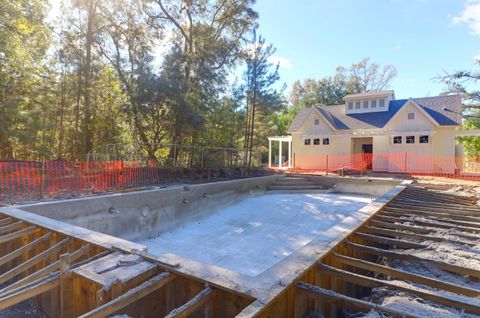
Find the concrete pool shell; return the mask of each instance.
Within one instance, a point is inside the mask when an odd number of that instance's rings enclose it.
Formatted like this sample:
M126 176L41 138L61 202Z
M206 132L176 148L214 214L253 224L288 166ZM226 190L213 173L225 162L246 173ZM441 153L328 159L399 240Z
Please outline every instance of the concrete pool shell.
M404 188L400 181L387 179L346 178L311 176L311 180L325 189L308 193L265 193L265 189L279 176L264 177L197 185L50 202L21 206L21 214L17 208L6 208L2 212L28 220L33 214L36 221L45 223L50 218L76 226L115 237L116 242L109 243L113 248L115 244L121 244L125 250L148 250L159 261L190 277L198 278L215 286L251 297L254 301L240 316L255 316L322 256L364 222ZM183 235L193 235L194 238L182 243L179 239ZM61 222L54 226L58 230ZM188 245L190 252L184 250Z

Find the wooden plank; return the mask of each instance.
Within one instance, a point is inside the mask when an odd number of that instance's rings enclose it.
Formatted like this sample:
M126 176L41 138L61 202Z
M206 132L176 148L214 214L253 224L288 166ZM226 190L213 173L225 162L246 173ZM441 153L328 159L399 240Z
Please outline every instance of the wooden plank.
M0 258L0 266L5 264L10 261L20 256L27 251L28 251L47 241L51 238L52 234L53 233L49 232L38 238L26 245L16 250L15 250L8 254Z
M401 217L410 217L421 218L426 219L427 223L429 221L440 222L450 224L457 226L461 226L465 227L474 228L480 231L480 223L476 222L462 221L453 219L447 215L445 216L431 215L419 213L415 211L407 212L402 212L394 211L384 210L380 213L385 216L398 218Z
M467 221L467 222L480 223L480 217L460 215L456 213L453 213L449 211L441 211L437 209L433 208L428 210L423 208L415 207L411 207L402 205L396 206L391 206L389 205L385 207L384 206L383 211L394 212L402 212L413 213L417 215L425 215L443 217L448 217L454 220Z
M3 226L7 225L13 222L16 219L14 219L10 217L7 217L0 220L0 227Z
M460 286L439 280L420 275L414 274L386 266L358 259L353 258L343 255L334 252L332 255L334 259L341 263L377 273L380 273L386 275L429 286L438 289L443 289L443 290L471 297L480 297L480 291L473 289Z
M213 295L213 291L210 287L206 287L206 288L196 295L185 304L172 310L165 318L183 318L187 317L209 301Z
M426 245L394 239L387 238L359 232L355 232L356 236L368 241L377 243L384 244L391 246L396 246L401 248L410 249L421 249L426 248Z
M475 314L480 314L480 307L465 301L458 299L452 299L448 297L438 295L432 291L424 289L419 289L395 284L389 281L369 277L357 274L347 271L331 267L322 263L318 264L319 269L330 275L335 276L349 282L359 285L371 288L387 286L386 287L410 293L418 296L424 299L432 301L442 305L457 308Z
M0 297L3 297L3 294L19 288L24 285L47 275L55 271L60 269L60 265L61 261L58 260L46 266L27 276L22 279L11 284L0 290ZM70 262L75 262L75 261L88 253L91 247L90 244L87 244L78 249L69 255L68 255Z
M15 231L22 228L24 225L23 221L18 221L13 223L0 227L0 235L3 235L12 231Z
M466 232L476 234L480 234L480 229L462 226L451 224L444 224L448 222L443 222L443 224L416 219L410 218L406 218L392 217L379 214L374 217L377 219L386 222L391 222L393 223L398 222L405 223L409 222L424 226L433 228L448 229L454 229L461 232ZM480 235L476 238L480 239Z
M66 238L48 249L28 260L13 268L0 276L0 285L20 274L24 271L32 267L39 262L44 260L50 257L59 251L69 243L69 238Z
M369 222L377 227L390 229L395 230L403 230L415 233L422 234L428 234L436 231L434 229L430 229L406 225L380 221L374 220L372 220Z
M130 290L124 294L103 305L96 308L91 311L80 316L81 318L106 317L122 309L136 301L157 290L161 288L174 279L175 275L168 272L163 272L138 286Z
M335 305L352 309L356 311L365 312L369 312L373 310L377 312L384 313L394 317L403 318L422 318L422 317L403 312L400 312L386 307L350 297L344 295L336 292L301 282L297 283L297 290L299 293L323 302L335 304Z
M474 242L470 242L461 240L454 240L441 237L432 236L406 232L375 227L373 226L365 226L361 228L370 234L383 235L390 236L400 238L404 238L419 241L426 241L426 240L442 242L449 242L455 244L462 244L470 246L477 246L478 244Z
M59 286L60 282L58 276L56 276L42 281L35 285L28 287L30 288L20 290L17 293L11 294L5 297L0 298L0 309L4 309L14 305L18 303L28 299L39 295L55 288Z
M347 240L344 240L344 243L350 248L354 250L360 251L368 253L372 255L381 256L403 260L410 262L427 262L432 264L438 267L438 268L464 276L471 276L475 277L480 278L480 270L476 270L472 268L467 268L456 265L451 264L444 262L423 258L416 256L404 253L396 252L362 245L351 242Z
M41 229L34 226L30 226L15 232L11 233L5 235L0 237L0 243L4 243L19 238L23 236L28 235L36 231L38 231Z

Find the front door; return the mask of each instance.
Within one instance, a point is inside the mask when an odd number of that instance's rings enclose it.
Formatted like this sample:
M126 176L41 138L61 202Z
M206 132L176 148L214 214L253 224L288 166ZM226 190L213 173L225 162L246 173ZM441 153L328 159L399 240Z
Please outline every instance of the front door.
M363 159L364 165L366 170L372 170L372 161L373 145L371 144L362 144L362 149Z

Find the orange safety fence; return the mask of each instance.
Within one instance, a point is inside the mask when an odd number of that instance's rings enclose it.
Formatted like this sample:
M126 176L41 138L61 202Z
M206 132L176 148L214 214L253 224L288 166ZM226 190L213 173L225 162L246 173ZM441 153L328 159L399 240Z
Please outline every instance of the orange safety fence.
M294 170L303 171L335 172L344 170L354 170L360 172L364 172L368 171L400 174L405 174L415 176L428 176L445 177L476 181L480 181L480 162L479 158L468 158L452 156L437 156L426 154L403 152L395 153L370 153L348 154L329 155L325 154L312 156L301 156L295 155L293 161Z
M0 161L0 201L17 201L34 200L45 197L77 195L81 194L98 193L136 187L148 186L158 184L160 178L158 168L153 164L146 165L141 162L108 161L104 162L81 162L75 163L60 160L47 162L29 161Z

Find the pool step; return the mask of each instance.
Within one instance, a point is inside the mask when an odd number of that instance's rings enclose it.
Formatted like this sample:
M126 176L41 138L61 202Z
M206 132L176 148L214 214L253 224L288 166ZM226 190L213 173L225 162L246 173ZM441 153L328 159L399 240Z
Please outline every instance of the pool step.
M321 187L311 182L308 178L299 176L289 176L277 178L274 182L267 190L289 190L287 191L293 190L297 191L302 190L310 190L321 189Z
M273 185L269 187L268 190L312 190L321 189L321 187L315 185L301 186L283 186Z

